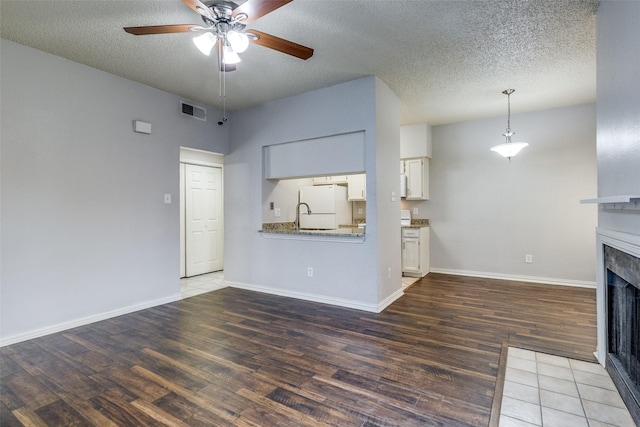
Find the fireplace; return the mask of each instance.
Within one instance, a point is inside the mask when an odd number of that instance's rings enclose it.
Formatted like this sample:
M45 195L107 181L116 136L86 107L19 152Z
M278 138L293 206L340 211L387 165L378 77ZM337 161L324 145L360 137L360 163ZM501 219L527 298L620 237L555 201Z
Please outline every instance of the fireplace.
M604 267L603 276L604 292L598 296L605 296L606 328L606 359L605 364L608 372L619 391L637 425L640 425L640 258L627 251L630 248L626 245L616 245L603 242L601 250Z

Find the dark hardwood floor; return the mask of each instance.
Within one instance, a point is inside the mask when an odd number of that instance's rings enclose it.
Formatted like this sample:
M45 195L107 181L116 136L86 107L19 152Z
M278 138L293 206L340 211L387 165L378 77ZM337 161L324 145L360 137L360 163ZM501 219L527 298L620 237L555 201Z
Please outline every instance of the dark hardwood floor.
M382 313L375 314L229 288L6 347L0 348L1 402L0 425L69 426L73 425L120 426L170 425L175 426L304 426L308 425L363 426L488 426L503 344L593 361L596 339L595 290L455 276L431 273L408 290L407 294Z

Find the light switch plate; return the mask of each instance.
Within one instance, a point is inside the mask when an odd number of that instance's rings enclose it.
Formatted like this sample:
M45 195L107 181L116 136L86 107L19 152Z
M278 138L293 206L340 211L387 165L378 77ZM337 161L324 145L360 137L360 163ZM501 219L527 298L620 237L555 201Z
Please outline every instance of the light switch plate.
M281 209L279 208L274 208L274 216L275 218L279 218L281 215Z

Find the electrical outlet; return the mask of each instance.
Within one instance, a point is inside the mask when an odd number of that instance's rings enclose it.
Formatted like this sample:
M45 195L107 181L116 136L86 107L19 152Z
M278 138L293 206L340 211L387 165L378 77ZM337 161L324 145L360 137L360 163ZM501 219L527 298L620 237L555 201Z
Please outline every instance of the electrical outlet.
M307 277L312 278L314 273L312 267L308 267L307 270Z
M279 208L275 208L274 211L274 216L275 218L279 218L281 215L281 209Z
M413 215L419 215L419 209L418 207L414 207L413 210Z
M391 269L389 266L388 271L388 275L387 273L388 279L391 279Z
M525 257L525 263L533 263L533 256L530 254L526 254Z
M164 203L167 204L171 204L171 194L164 194Z
M274 202L270 202L270 210L274 210Z
M363 207L362 209L361 207L357 209L357 211L358 215L362 215L363 213Z

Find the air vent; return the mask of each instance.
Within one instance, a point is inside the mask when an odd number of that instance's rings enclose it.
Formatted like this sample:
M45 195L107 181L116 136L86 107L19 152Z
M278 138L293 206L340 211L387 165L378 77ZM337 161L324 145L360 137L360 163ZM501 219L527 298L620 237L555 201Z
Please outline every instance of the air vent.
M181 102L181 110L182 114L187 115L200 120L206 121L206 109L183 102Z

